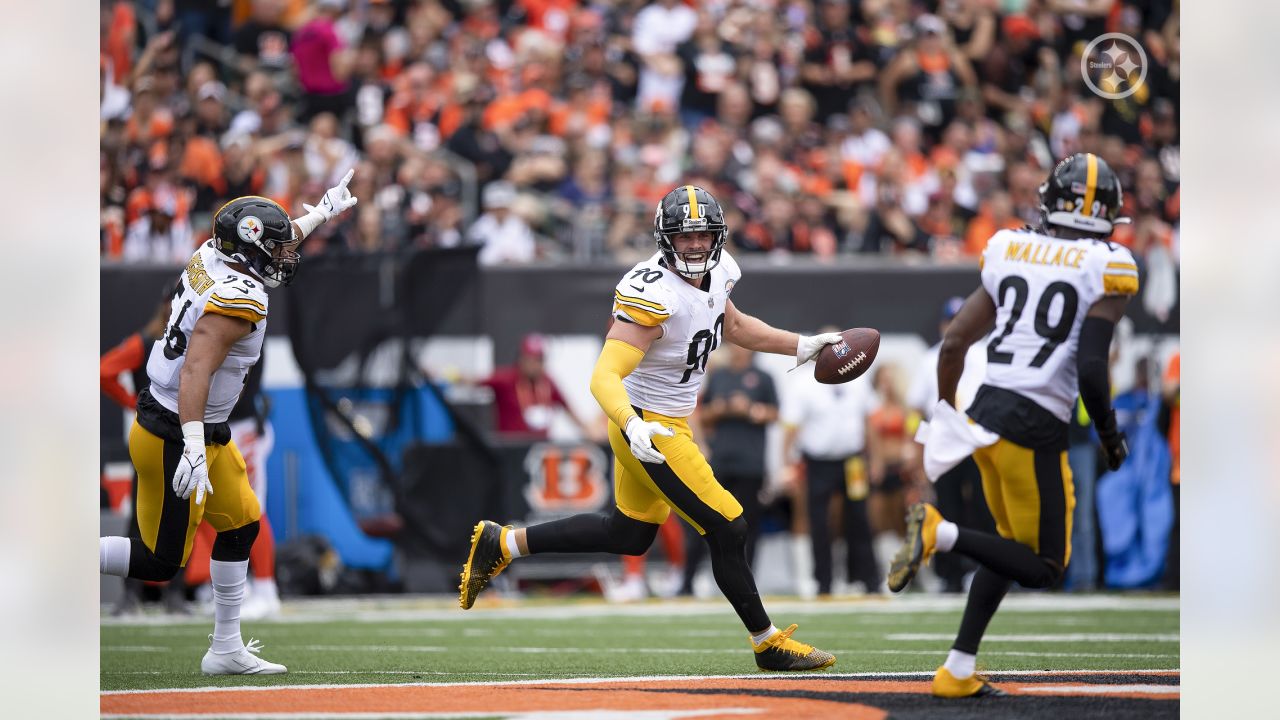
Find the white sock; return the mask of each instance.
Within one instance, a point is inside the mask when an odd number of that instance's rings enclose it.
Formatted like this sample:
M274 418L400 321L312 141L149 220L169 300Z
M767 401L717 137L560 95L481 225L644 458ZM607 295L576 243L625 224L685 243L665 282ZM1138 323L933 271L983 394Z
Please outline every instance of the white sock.
M214 597L215 623L211 649L215 653L227 653L234 652L244 647L240 629L240 620L241 606L244 600L248 570L248 561L231 562L210 560L210 574Z
M948 552L953 549L958 537L958 527L955 523L943 520L938 525L936 531L936 550L940 552Z
M964 679L973 675L975 671L976 655L966 653L953 649L951 649L943 666L957 679Z
M100 538L100 573L124 577L128 575L131 551L131 541L128 537L110 536Z
M512 560L523 556L516 541L516 532L514 529L506 532L505 545Z
M277 586L273 578L259 578L255 577L253 583L252 591L254 595L258 595L273 600L278 600L279 596Z
M752 642L757 646L780 631L775 626L771 624L768 629L757 635L752 635Z

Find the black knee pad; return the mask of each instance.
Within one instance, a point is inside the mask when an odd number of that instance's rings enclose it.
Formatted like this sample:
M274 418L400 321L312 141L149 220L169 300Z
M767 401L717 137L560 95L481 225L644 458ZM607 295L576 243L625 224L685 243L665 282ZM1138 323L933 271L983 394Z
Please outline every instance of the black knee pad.
M214 542L211 555L212 559L223 562L232 562L247 561L254 541L259 533L260 525L259 521L255 521L242 527L218 533Z
M706 528L704 537L712 552L734 552L745 551L745 545L748 533L748 527L744 518L740 516L719 526Z
M636 520L622 513L615 508L607 518L608 529L607 533L611 543L611 552L624 555L643 555L652 544L657 534L659 526L655 524Z
M180 561L167 560L159 557L139 539L131 539L128 577L140 580L159 582L171 580L181 569Z
M1064 568L1057 564L1047 559L1041 558L1041 571L1027 580L1031 581L1018 583L1029 589L1043 589L1052 587L1058 583L1062 578L1064 574Z

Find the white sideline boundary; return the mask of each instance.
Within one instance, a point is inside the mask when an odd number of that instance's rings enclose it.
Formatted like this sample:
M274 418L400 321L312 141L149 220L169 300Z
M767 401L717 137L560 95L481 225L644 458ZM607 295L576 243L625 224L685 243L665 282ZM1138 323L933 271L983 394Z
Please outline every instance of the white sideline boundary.
M281 617L260 623L307 623L333 621L364 622L434 622L504 620L584 620L623 617L698 617L724 614L727 610L724 600L655 600L633 604L610 604L597 600L533 601L485 597L473 610L461 611L454 596L368 596L347 598L285 599ZM913 595L881 596L806 602L790 598L764 598L771 613L801 616L838 613L871 614L916 614L964 610L965 596ZM1084 595L1028 593L1010 595L1001 603L1001 615L1044 612L1180 611L1179 596ZM101 626L168 625L208 625L208 617L152 614L129 618L101 617Z
M483 687L561 684L589 685L594 684L721 680L789 680L800 681L831 678L862 679L906 678L933 678L935 671L828 673L799 675L788 673L762 673L719 675L688 675L597 677L484 681L390 683L314 684L258 686L211 686L192 688L140 689L101 691L101 696L176 693L247 692L260 692L310 690L359 689L394 687ZM985 673L993 678L1074 675L1180 674L1180 670L1158 669L1135 669L1131 670L1024 670L992 671Z

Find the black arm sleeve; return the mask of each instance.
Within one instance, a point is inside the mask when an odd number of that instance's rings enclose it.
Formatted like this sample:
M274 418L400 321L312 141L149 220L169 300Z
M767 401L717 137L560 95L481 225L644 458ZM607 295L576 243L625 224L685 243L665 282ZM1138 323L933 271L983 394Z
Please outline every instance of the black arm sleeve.
M1078 385L1082 401L1100 436L1115 434L1116 425L1111 403L1108 357L1115 323L1099 317L1090 316L1085 319L1081 330L1077 358Z

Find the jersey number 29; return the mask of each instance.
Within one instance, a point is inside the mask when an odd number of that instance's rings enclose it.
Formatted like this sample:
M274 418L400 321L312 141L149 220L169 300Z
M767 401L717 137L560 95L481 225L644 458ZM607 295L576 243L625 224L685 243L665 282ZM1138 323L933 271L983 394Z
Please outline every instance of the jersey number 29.
M1067 282L1055 281L1045 288L1036 307L1033 325L1035 333L1046 341L1030 362L1030 367L1042 367L1057 347L1068 339L1078 310L1079 298L1076 288ZM1012 303L1009 318L1000 335L992 339L988 346L988 363L1011 364L1014 359L1014 353L1000 350L999 346L1013 331L1028 301L1029 285L1025 278L1018 276L1008 276L1003 279L998 289L998 306L1003 307L1011 289L1013 293ZM1059 296L1063 297L1062 310L1056 322L1049 322L1049 312L1054 299Z

